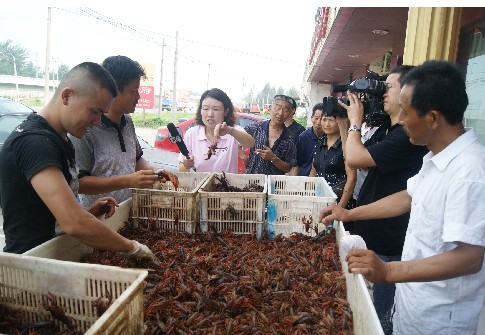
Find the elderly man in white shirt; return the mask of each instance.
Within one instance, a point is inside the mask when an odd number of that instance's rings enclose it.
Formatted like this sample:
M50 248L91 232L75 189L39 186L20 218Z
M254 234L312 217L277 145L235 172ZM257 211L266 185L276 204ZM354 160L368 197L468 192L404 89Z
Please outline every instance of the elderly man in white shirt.
M371 204L347 211L334 207L323 209L320 218L324 223L336 220L348 221L363 218L392 217L410 210L411 211L401 262L384 263L370 250L353 249L347 255L350 272L362 274L373 283L396 283L394 314L390 319L393 323L393 335L408 334L459 334L476 335L479 315L485 301L485 271L483 266L485 249L485 207L479 203L485 196L485 147L479 143L474 130L465 130L462 121L468 103L463 76L456 65L443 61L428 61L409 72L404 79L400 97L400 122L407 131L413 144L426 145L430 151L423 159L423 165L418 174L408 180L407 190L396 193ZM359 107L357 96L351 96L351 105Z

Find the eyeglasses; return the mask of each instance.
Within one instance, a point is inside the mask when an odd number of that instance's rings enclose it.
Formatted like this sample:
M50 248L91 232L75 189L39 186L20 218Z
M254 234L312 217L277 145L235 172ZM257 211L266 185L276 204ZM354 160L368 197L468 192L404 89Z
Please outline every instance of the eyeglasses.
M273 103L270 109L272 111L277 112L282 111L284 113L290 112L291 110L291 108L283 107L274 103Z
M284 95L276 95L275 97L274 95L274 100L282 100L286 101L290 103L292 108L296 108L296 103L294 99L288 96Z

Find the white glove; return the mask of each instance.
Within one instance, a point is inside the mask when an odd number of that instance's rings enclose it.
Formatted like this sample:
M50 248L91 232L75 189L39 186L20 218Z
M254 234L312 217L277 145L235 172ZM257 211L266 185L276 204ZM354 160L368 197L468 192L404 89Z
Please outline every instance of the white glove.
M128 258L147 258L158 261L157 257L156 257L153 253L146 245L142 244L135 240L132 240L133 245L136 247L134 251L128 253L124 253L124 256Z

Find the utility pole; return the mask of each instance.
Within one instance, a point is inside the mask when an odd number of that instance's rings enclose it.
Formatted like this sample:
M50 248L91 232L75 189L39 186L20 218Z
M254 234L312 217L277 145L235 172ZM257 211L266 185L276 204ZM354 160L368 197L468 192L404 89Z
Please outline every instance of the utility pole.
M209 62L208 66L208 70L207 83L207 88L205 89L209 90L209 86L210 74L210 69L211 65Z
M19 93L18 80L17 72L16 59L14 55L10 53L11 57L12 55L14 66L14 75L16 83L16 89L17 101L20 101Z
M46 48L45 64L44 79L45 84L44 89L44 101L45 105L48 103L49 99L49 72L50 50L51 28L51 7L48 7L47 29Z
M160 119L162 107L163 97L163 72L164 56L165 40L163 37L162 44L162 50L161 63L160 82L160 88L159 103L158 118Z
M36 78L38 78L39 66L38 62L39 60L39 52L36 52Z
M178 50L178 35L179 33L177 29L176 34L176 45L175 49L174 68L174 77L173 90L173 94L172 103L173 101L172 108L172 117L171 119L172 123L175 123L175 113L177 109L177 84L176 86L177 78L177 70Z

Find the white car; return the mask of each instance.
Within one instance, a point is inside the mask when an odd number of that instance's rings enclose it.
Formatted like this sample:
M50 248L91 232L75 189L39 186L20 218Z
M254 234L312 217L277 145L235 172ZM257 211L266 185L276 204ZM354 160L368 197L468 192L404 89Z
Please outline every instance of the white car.
M143 151L143 158L149 162L154 168L159 169L164 169L168 170L172 172L178 172L178 153L169 152L156 148L152 146L138 135L137 135L140 145Z

